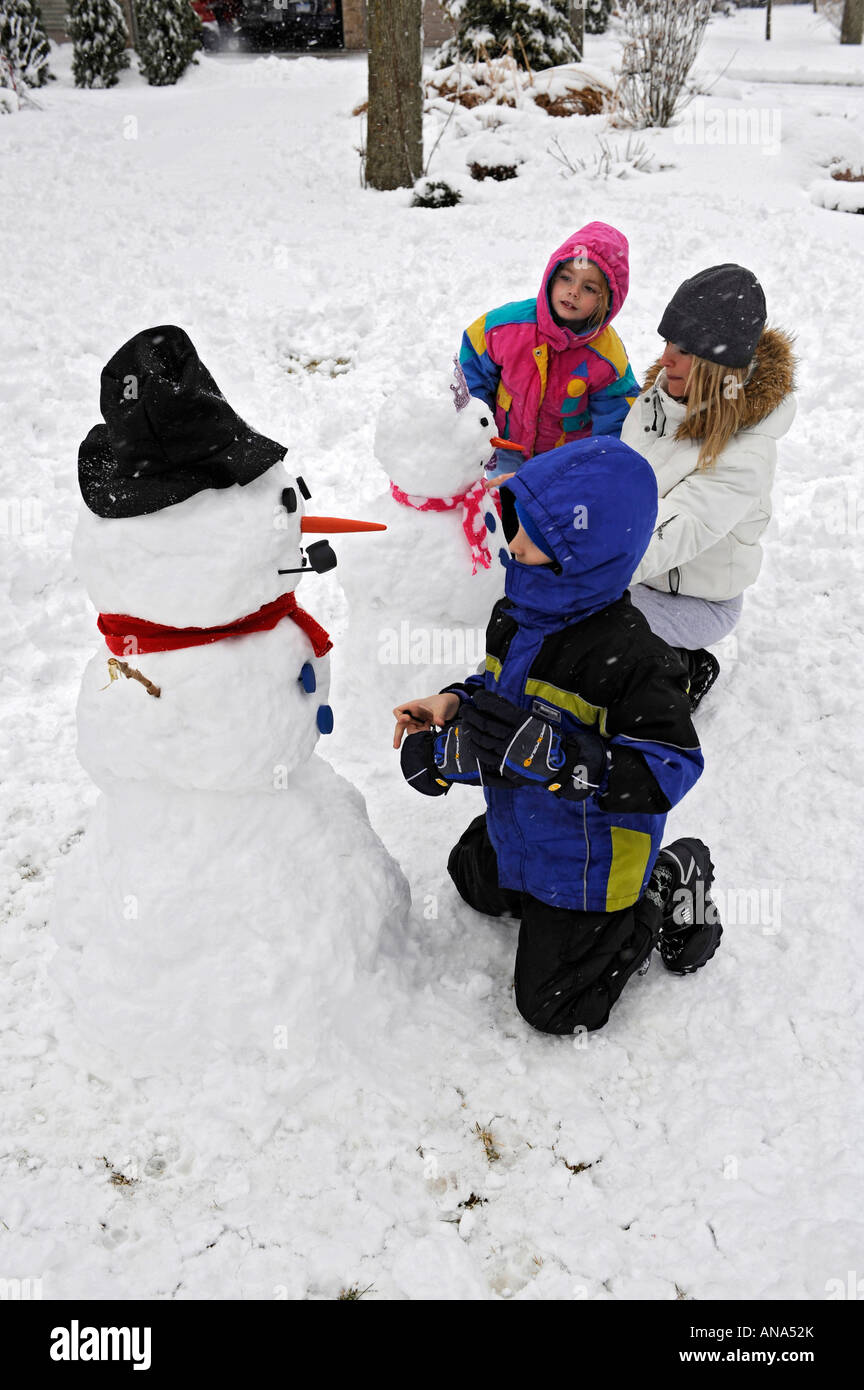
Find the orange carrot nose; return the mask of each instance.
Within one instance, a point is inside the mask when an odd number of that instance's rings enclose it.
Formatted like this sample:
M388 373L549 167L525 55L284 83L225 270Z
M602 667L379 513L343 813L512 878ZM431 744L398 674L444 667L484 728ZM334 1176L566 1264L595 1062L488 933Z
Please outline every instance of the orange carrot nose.
M385 524L336 517L304 515L301 519L300 528L302 533L358 532L365 531L382 531L387 529Z
M525 453L527 452L526 447L513 441L507 440L498 436L494 436L490 438L490 443L497 448Z

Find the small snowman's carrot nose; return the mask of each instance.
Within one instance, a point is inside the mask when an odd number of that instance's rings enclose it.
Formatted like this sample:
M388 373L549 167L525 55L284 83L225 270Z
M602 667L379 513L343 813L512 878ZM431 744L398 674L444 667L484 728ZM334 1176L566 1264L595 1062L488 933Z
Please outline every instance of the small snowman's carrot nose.
M494 436L490 438L490 443L496 448L527 453L526 447L513 441L504 439L498 436Z
M300 527L301 533L324 533L372 531L382 531L387 529L386 525L381 523L362 521L336 517L304 515L301 519Z

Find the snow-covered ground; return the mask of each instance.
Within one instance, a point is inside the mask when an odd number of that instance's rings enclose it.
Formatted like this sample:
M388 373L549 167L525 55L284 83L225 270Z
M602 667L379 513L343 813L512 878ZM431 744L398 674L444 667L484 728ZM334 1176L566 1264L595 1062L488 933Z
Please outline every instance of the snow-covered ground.
M68 48L53 55L59 81L37 94L42 109L0 119L3 196L0 429L2 443L4 896L0 950L3 1112L0 1278L41 1278L44 1297L331 1299L354 1287L377 1299L818 1299L860 1265L860 858L862 743L857 711L864 490L860 451L862 220L814 205L809 190L835 160L861 164L864 59L803 7L774 7L774 42L764 44L760 11L713 22L696 69L702 90L678 129L640 134L658 169L607 180L589 177L600 134L621 158L627 138L599 117L556 120L528 104L492 133L524 159L515 182L471 181L464 152L483 131L477 113L460 113L443 132L428 172L459 182L465 197L455 209L411 209L409 192L365 192L358 176L366 58L204 57L176 88L150 89L130 72L112 92L74 90ZM99 635L70 558L78 442L98 418L99 369L137 329L167 321L185 326L230 402L260 430L289 444L321 512L353 514L387 485L371 451L376 413L385 395L447 365L464 325L490 306L534 293L551 247L593 218L613 222L631 238L631 295L617 324L639 375L657 356L659 314L680 279L711 263L736 260L754 268L766 290L771 322L798 333L800 414L782 450L764 570L721 654L723 677L698 716L707 770L668 828L700 835L712 846L727 929L717 959L691 979L653 970L629 985L606 1030L576 1041L535 1035L516 1013L511 990L514 929L464 908L445 874L447 850L477 808L473 792L429 803L402 785L375 682L380 626L352 611L352 644L366 621L369 661L344 670L333 653L335 732L320 750L365 793L373 824L410 879L415 907L404 938L356 988L356 1006L324 1050L314 1086L290 1111L233 1096L227 1068L225 1105L196 1103L194 1082L129 1086L73 1070L57 1049L47 991L53 875L86 824L95 793L74 758L74 709L80 677ZM303 579L299 599L338 636L349 620L337 574ZM617 43L588 37L586 64L608 70ZM568 176L549 148L552 140L589 171ZM342 572L372 537L338 543ZM431 114L425 139L428 152L445 118Z

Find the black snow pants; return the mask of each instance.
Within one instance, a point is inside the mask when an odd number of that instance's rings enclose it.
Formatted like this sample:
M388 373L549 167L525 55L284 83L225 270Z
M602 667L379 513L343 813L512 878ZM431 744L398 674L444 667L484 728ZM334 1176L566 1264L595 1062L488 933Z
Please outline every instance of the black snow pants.
M477 911L493 916L510 915L521 918L515 966L515 994L518 1010L526 1021L541 1032L570 1035L579 1027L592 1031L603 1026L629 978L647 958L659 938L660 909L645 897L629 908L607 913L562 909L547 904L528 894L499 888L497 858L487 832L485 814L473 820L449 855L448 870L462 898Z

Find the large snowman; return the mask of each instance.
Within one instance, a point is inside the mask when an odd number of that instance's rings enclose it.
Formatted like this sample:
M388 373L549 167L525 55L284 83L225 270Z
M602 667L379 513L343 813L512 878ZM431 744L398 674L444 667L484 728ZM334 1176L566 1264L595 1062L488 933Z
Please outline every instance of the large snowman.
M238 1063L299 1080L311 1075L320 1041L375 958L381 932L397 929L408 908L408 885L369 824L362 796L313 752L319 735L330 731L328 636L294 598L299 578L336 564L329 542L310 535L370 527L306 514L309 487L285 468L283 447L251 430L229 407L183 330L169 325L140 333L118 351L101 374L103 419L80 446L79 476L84 502L74 544L78 571L99 614L100 648L85 670L78 708L78 757L102 792L83 841L72 854L58 891L54 977L70 1005L57 1030L70 1056L98 1073L103 1068L137 1077Z
M358 623L349 634L350 663L377 692L379 709L388 712L396 700L430 693L484 660L485 630L493 605L503 594L507 553L494 494L483 485L500 459L522 458L505 452L506 442L496 439L494 415L485 403L470 396L461 369L456 362L451 378L438 380L434 374L412 384L410 392L396 392L382 405L376 424L374 452L388 479L388 488L370 503L371 514L386 517L387 532L376 545L359 554L342 583L353 615L363 614L364 643L360 644Z

